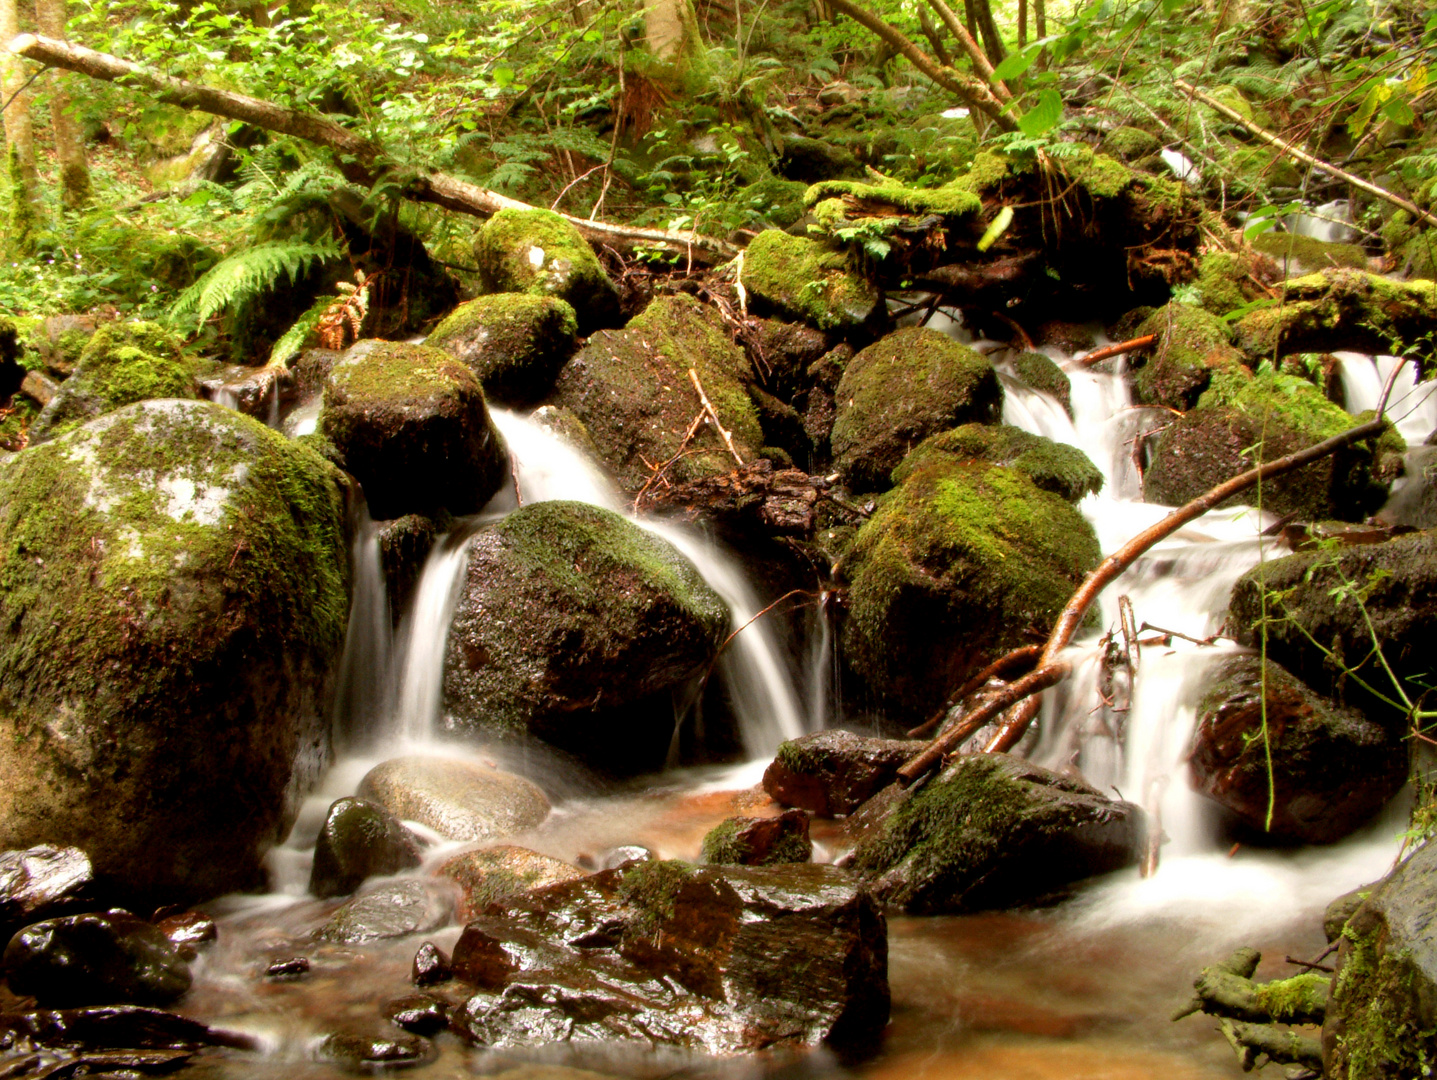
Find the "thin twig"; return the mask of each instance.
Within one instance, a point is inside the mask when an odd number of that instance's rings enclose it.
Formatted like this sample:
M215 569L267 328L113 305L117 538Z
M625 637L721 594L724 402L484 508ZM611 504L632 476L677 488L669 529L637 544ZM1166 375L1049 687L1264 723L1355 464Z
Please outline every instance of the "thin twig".
M1198 639L1177 631L1169 630L1144 621L1139 628L1139 632L1150 630L1170 639L1176 637L1200 646L1211 647L1223 634L1214 634L1205 639Z
M633 505L633 513L638 514L642 499L651 486L660 478L666 470L684 455L687 445L694 437L703 423L706 415L705 411L700 411L692 422L674 454L660 465L652 467L650 476L635 497Z
M723 425L711 402L705 392L695 368L689 368L688 373L689 377L696 390L704 408L708 413L727 448L740 466L744 465L744 461L736 449L730 432Z
M565 186L559 193L551 204L550 211L557 210L565 195L575 186L594 173L607 167L607 162L595 166L578 175Z
M1156 342L1157 334L1152 334L1099 348L1080 358L1079 362L1087 366L1093 365L1121 354L1147 348Z

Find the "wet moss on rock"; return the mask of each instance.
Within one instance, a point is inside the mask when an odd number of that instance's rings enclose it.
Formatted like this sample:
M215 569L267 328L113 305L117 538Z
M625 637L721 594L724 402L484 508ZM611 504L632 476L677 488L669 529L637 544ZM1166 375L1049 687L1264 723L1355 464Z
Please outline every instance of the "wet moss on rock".
M578 322L573 308L561 298L521 293L495 293L465 303L446 316L425 341L427 347L442 349L468 365L478 378L489 401L505 406L524 407L537 403L550 392L559 371L575 350Z
M742 283L760 303L790 317L802 319L822 330L858 327L881 315L880 293L855 267L851 258L845 251L804 237L792 236L775 228L760 233L749 245L744 254Z
M1242 355L1231 346L1229 330L1221 321L1205 310L1173 301L1150 316L1137 328L1137 336L1158 335L1154 346L1142 355L1142 363L1134 378L1137 399L1146 404L1154 404L1181 411L1192 407L1207 386L1215 370L1240 367Z
M1050 358L1043 353L1029 351L1018 354L1012 361L1013 371L1017 378L1030 388L1046 394L1056 399L1071 416L1071 382L1068 375Z
M1129 126L1118 126L1104 135L1101 145L1102 151L1112 157L1129 162L1135 162L1150 155L1156 154L1162 147L1161 141L1155 136L1140 128Z
M580 331L587 334L598 328L615 325L619 316L617 291L604 272L595 253L573 225L556 212L540 209L504 209L488 220L475 237L475 254L485 292L507 293L516 292L556 297L569 303L577 315Z
M1312 237L1274 230L1262 233L1250 240L1251 247L1256 251L1273 259L1284 274L1308 273L1334 267L1341 267L1362 270L1367 268L1368 256L1360 245L1329 242Z
M1010 468L1029 477L1037 487L1055 494L1072 503L1101 490L1104 477L1083 452L1074 447L1043 438L1010 425L968 424L930 437L908 455L892 475L895 484L900 484L941 455L960 461L981 461Z
M1372 353L1391 353L1395 343L1411 345L1431 332L1432 312L1437 309L1437 284L1430 280L1400 281L1353 269L1331 269L1287 281L1280 304L1250 312L1235 323L1235 343L1254 361L1281 357L1293 353L1350 350Z

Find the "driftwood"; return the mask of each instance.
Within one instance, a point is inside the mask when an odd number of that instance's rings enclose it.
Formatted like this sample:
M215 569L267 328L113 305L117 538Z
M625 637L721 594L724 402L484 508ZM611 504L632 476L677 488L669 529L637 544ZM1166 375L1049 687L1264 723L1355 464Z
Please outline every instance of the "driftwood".
M929 720L907 732L908 738L923 738L939 726L952 708L996 678L1010 678L1032 667L1042 653L1042 646L1032 645L1013 650L989 665L965 682Z
M173 77L123 59L60 40L24 33L8 43L9 52L52 66L106 81L118 81L141 90L160 102L235 120L334 149L340 172L352 182L370 186L387 168L383 147L324 117L283 108L271 102ZM464 214L488 216L504 209L534 209L530 205L459 178L435 171L420 171L409 177L403 195L410 200L433 204ZM739 249L723 240L689 232L638 228L601 222L563 214L588 240L638 242L680 251L700 249L730 258Z
M897 772L903 784L912 784L1005 709L1022 702L986 747L987 752L1007 752L1020 741L1039 708L1034 694L1058 682L1068 673L1069 665L1058 659L1083 621L1088 610L1101 591L1158 542L1226 500L1272 478L1311 464L1354 442L1379 435L1386 428L1385 409L1400 365L1396 365L1388 378L1373 419L1305 449L1262 464L1212 488L1142 532L1112 554L1087 576L1059 615L1032 673L981 705L958 724L944 732Z
M815 528L817 504L823 496L824 480L795 469L775 469L769 459L761 459L727 474L651 490L643 496L642 509L669 508L680 510L688 517L705 516L737 525L757 528L774 535L810 536Z

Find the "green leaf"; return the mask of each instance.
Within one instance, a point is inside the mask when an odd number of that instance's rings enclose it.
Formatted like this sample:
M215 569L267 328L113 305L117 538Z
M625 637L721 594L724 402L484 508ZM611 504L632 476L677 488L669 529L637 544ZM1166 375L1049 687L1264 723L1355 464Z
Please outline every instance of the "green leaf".
M1353 117L1348 122L1349 135L1359 139L1378 109L1391 95L1391 87L1380 82L1371 87Z
M1014 218L1014 212L1011 207L1005 205L1000 210L977 244L977 250L981 252L987 251L1003 234L1007 230Z
M1413 110L1405 97L1393 97L1383 105L1383 113L1390 121L1399 126L1411 126L1415 119Z
M513 68L508 66L499 66L494 69L493 73L493 77L496 84L501 87L506 87L513 83L515 78L515 73Z
M1037 59L1038 51L1029 49L1019 52L1015 52L1007 56L994 70L994 78L1001 80L1006 80L1020 76L1026 72Z
M1035 138L1044 134L1057 124L1061 118L1063 109L1062 99L1057 90L1049 88L1040 92L1029 109L1023 114L1018 123L1023 133L1031 138Z

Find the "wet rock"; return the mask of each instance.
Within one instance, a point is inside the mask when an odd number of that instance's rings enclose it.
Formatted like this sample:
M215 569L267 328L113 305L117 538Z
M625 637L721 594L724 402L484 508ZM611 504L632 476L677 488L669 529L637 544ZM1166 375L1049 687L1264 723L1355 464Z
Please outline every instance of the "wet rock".
M432 1043L419 1035L407 1035L398 1037L341 1032L328 1035L320 1045L316 1053L320 1060L335 1062L354 1072L369 1073L386 1069L411 1067L429 1061L435 1053Z
M363 485L372 516L381 520L414 513L445 511L460 515L474 513L487 502L507 475L507 451L489 416L480 384L471 371L446 353L423 346L368 340L353 345L329 373L318 428L343 453L348 469Z
M843 473L852 489L859 491L885 491L890 485L889 475L907 453L932 434L969 422L992 422L998 418L1003 396L996 372L988 360L938 331L920 326L900 329L857 354L846 366L835 396L837 411L830 439L836 468Z
M367 877L392 874L420 865L421 853L418 841L395 817L382 807L365 799L349 797L338 800L330 807L316 843L309 888L312 894L321 898L351 894Z
M390 1002L384 1009L384 1015L397 1026L411 1033L425 1037L432 1037L447 1027L450 1006L443 1000L427 995L414 995Z
M0 936L7 940L20 927L32 922L92 906L98 892L89 857L81 849L45 844L27 849L0 852Z
M604 870L616 869L632 861L651 861L657 858L649 848L638 845L621 845L604 853L597 863L598 868Z
M1408 781L1408 745L1354 709L1340 709L1326 702L1273 662L1263 667L1259 657L1242 656L1223 663L1201 702L1190 757L1192 786L1202 794L1233 811L1249 832L1262 839L1304 843L1333 843L1366 823Z
M1179 506L1261 461L1269 461L1322 441L1351 427L1355 420L1302 378L1270 372L1248 377L1244 368L1217 372L1195 408L1166 427L1153 443L1152 460L1142 479L1146 501ZM1295 514L1305 521L1332 519L1358 521L1383 504L1391 477L1400 468L1401 438L1392 433L1347 447L1321 460L1262 484L1262 508L1278 515ZM1255 487L1227 502L1255 504L1258 496Z
M981 461L1013 470L1024 475L1038 487L1074 504L1102 489L1103 475L1086 455L1075 447L1043 438L1008 424L967 424L934 435L909 454L892 474L895 483L903 483L908 477L931 465L942 466L959 462Z
M408 514L377 525L376 535L393 625L397 626L413 595L425 563L436 541L442 538L452 524L452 517L446 513L435 517L418 514Z
M1156 136L1140 128L1129 126L1119 126L1106 133L1100 145L1102 152L1124 161L1133 162L1157 153L1163 146Z
M1400 487L1395 484L1391 496L1375 516L1381 524L1422 529L1437 527L1437 464L1437 446L1421 446L1409 450L1405 456Z
M24 373L17 389L43 408L51 402L59 391L61 384L49 376L39 371L29 371Z
M703 840L701 858L703 863L758 866L808 862L812 856L813 846L809 836L808 816L802 810L788 810L776 817L762 818L737 817L728 819L706 834Z
M0 701L0 847L71 843L88 852L97 875L138 896L176 902L259 885L263 850L286 835L301 796L327 761L329 708L348 618L349 573L342 475L316 454L251 420L209 402L163 401L131 405L14 457L0 475Z
M247 1046L246 1037L212 1030L202 1023L177 1014L145 1006L116 1005L75 1009L47 1010L0 1014L0 1045L12 1037L38 1047L85 1047L101 1050L119 1048L148 1049L170 1049L193 1048L205 1045Z
M266 978L288 981L300 979L311 971L311 961L306 957L300 956L277 959L270 963L265 969L264 974Z
M494 215L479 231L475 240L475 254L483 288L490 293L524 293L553 297L568 303L577 315L579 333L587 335L600 328L618 325L619 312L617 291L605 275L596 255L574 226L553 211L505 209Z
M1041 639L1100 554L1091 526L1063 497L1041 487L1020 467L993 465L941 449L942 435L921 447L893 474L900 486L880 499L875 513L862 525L837 570L849 584L848 614L839 639L844 660L899 721L923 722L974 672L1011 649ZM1052 473L1055 482L1083 457L1068 450Z
M1071 381L1068 375L1051 359L1044 354L1036 352L1022 352L1012 360L1013 371L1017 378L1030 388L1046 394L1057 400L1071 416Z
M1069 322L1058 320L1049 320L1039 324L1032 335L1039 346L1053 348L1069 355L1094 348L1096 341L1092 328L1086 324Z
M65 380L29 430L32 444L47 441L100 415L139 401L167 398L191 399L198 398L198 385L192 365L179 357L178 339L156 323L113 323L103 326L90 338L80 353L74 372Z
M742 281L758 308L766 308L775 314L804 321L821 330L848 330L883 319L884 313L879 290L856 269L848 254L840 248L771 228L758 234L745 249Z
M924 741L894 740L865 737L843 730L835 729L810 734L781 744L762 781L764 790L780 804L808 811L819 817L828 818L850 814L877 792L895 780L898 769L926 745Z
M376 803L399 819L420 822L451 840L492 841L535 827L546 818L551 807L543 792L531 782L486 764L456 759L412 756L385 761L370 771L359 784L359 795Z
M1314 237L1274 230L1259 234L1248 241L1254 250L1272 259L1284 277L1294 277L1335 267L1363 270L1368 269L1368 257L1363 247L1356 244L1331 242Z
M1324 910L1323 923L1324 934L1329 944L1337 941L1341 936L1350 919L1372 893L1379 883L1374 883L1350 891L1341 895L1330 902Z
M449 898L430 888L422 881L410 879L382 884L358 896L341 906L315 934L316 939L338 944L356 944L431 931L445 924L451 915Z
M1401 281L1354 269L1330 268L1289 281L1285 284L1283 303L1253 311L1236 321L1235 341L1254 361L1301 352L1328 352L1347 349L1376 355L1392 347L1390 342L1416 340L1431 329L1431 313L1437 300L1437 284L1430 280Z
M411 969L411 981L418 986L428 986L446 981L451 978L453 973L450 958L432 942L424 942L416 952Z
M692 368L744 461L753 460L764 441L757 413L743 385L750 369L746 356L732 341L719 313L687 295L657 297L621 331L596 333L561 372L556 383L554 403L571 409L589 433L604 465L626 491L637 492L653 477L651 466L669 461L684 451L663 474L672 483L727 473L736 463L718 433L707 423L685 444L685 435L703 406L687 372Z
M873 808L875 821L854 851L850 863L883 901L912 913L964 912L1011 906L1044 898L1083 878L1116 870L1136 862L1147 828L1140 808L1109 799L1085 784L1005 754L963 756L918 790L890 788Z
M583 877L585 872L558 859L521 847L506 845L456 855L439 866L435 873L454 882L460 889L457 917L460 922L467 922L482 912L487 905L528 890Z
M1360 544L1337 549L1302 552L1262 563L1238 579L1229 602L1228 619L1241 644L1257 647L1261 628L1266 627L1267 655L1324 697L1359 709L1394 735L1407 733L1406 715L1363 689L1362 681L1390 699L1396 692L1387 668L1399 679L1401 691L1416 701L1424 692L1432 668L1430 643L1437 632L1437 534L1426 532L1397 537L1382 544Z
M267 366L258 368L232 364L198 381L205 398L268 423L278 420L283 406L293 404L297 397L296 377L288 368Z
M218 937L218 929L212 918L198 911L188 911L156 919L154 924L180 951L183 959L192 960L198 955L198 947L215 941Z
M1350 918L1342 935L1322 1034L1324 1075L1339 1080L1402 1080L1423 1075L1427 1063L1437 1059L1437 908L1437 845L1426 844L1383 880Z
M829 351L830 335L804 324L771 319L756 319L754 336L750 342L750 352L754 369L759 375L762 383L781 399L790 400L793 394L807 383L806 373L811 366Z
M495 1048L617 1040L700 1049L715 1053L827 1043L843 1047L868 1043L882 1030L889 1014L885 920L873 899L840 870L823 866L694 868L670 861L633 864L515 898L467 927L454 954L457 975L473 969L485 986L451 1016L451 1026L475 1042Z
M123 911L61 917L36 923L16 933L5 949L3 963L12 993L33 996L43 1007L69 1007L118 1003L163 1004L180 997L191 985L190 971L175 945L155 927Z
M479 380L489 401L505 407L530 407L548 395L560 370L576 348L577 321L572 306L557 297L519 293L500 293L480 297L457 307L431 333L424 344L445 351L470 367Z
M1151 348L1134 355L1139 364L1134 378L1137 401L1157 405L1181 411L1191 408L1208 385L1214 370L1240 368L1243 356L1230 344L1230 331L1216 316L1202 309L1173 301L1149 316L1134 332L1133 337L1156 335L1158 339Z
M467 573L450 630L444 669L444 711L461 728L508 736L532 735L575 754L594 767L632 773L662 766L673 732L672 691L706 671L730 623L729 611L694 568L671 544L609 511L585 504L555 501L528 505L471 540Z

